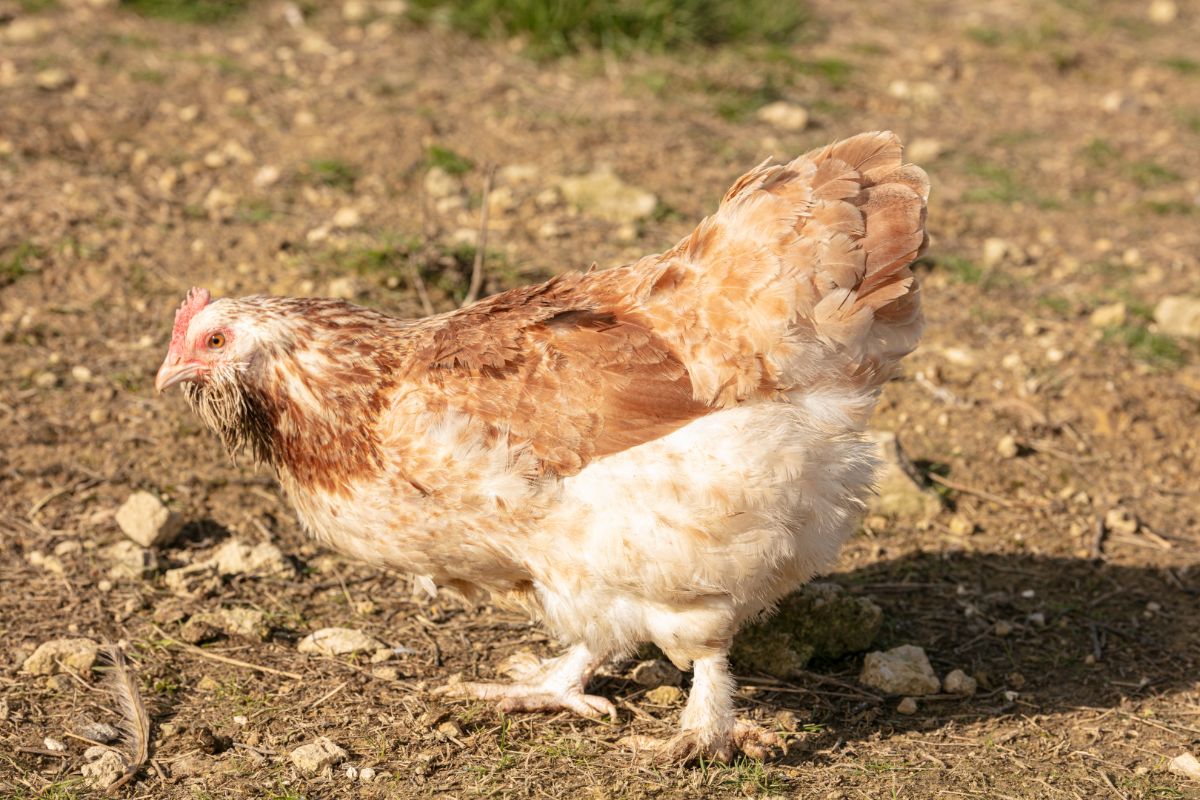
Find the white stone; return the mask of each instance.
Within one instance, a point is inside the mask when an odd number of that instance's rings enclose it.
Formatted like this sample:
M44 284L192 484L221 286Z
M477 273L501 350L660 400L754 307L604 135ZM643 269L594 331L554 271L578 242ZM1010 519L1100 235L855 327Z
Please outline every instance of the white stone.
M1123 507L1117 507L1107 511L1104 520L1106 528L1114 533L1130 535L1137 533L1139 526L1139 522L1136 516L1130 509Z
M312 743L296 748L289 754L294 765L304 773L311 775L319 773L344 761L349 756L345 750L325 737L321 737Z
M1192 754L1186 752L1173 758L1169 763L1168 768L1170 772L1187 777L1194 781L1200 782L1200 761Z
M353 276L345 275L333 279L329 282L326 289L326 293L329 297L333 298L349 300L354 300L361 294L363 289L359 280Z
M116 521L124 533L132 540L145 547L168 544L175 538L183 527L184 521L180 515L169 510L158 497L148 492L138 491L131 495L116 513Z
M66 668L78 673L85 674L91 670L97 656L98 646L96 642L85 638L64 638L44 642L24 661L23 668L24 672L34 675L51 675L59 673L61 669Z
M974 695L977 689L977 682L973 677L969 676L961 669L955 669L948 673L943 680L943 689L946 693L964 696L969 696Z
M943 143L939 140L931 138L920 137L913 140L906 147L904 153L905 161L917 164L927 163L935 160L941 156L945 149Z
M608 167L601 167L586 175L569 177L561 179L558 186L564 197L581 212L615 223L633 222L650 216L658 206L657 197L652 193L627 184Z
M356 209L352 207L343 207L336 212L332 220L332 227L344 230L358 228L362 223L361 213Z
M912 697L904 697L898 704L896 709L898 713L906 715L916 714L918 706L916 699Z
M299 652L303 653L325 655L340 655L377 650L386 647L383 643L357 630L337 627L331 627L318 630L302 639L298 645Z
M129 540L122 540L105 548L102 552L105 557L113 563L108 572L109 577L118 580L133 579L140 579L156 571L158 567L158 559L153 551Z
M1192 338L1200 338L1200 298L1184 296L1169 296L1162 299L1155 308L1154 317L1160 332L1170 335Z
M270 187L277 183L280 177L280 171L278 167L271 165L264 165L257 170L253 178L253 183L256 188L263 189Z
M423 180L424 191L430 199L435 200L463 194L463 184L460 178L449 173L439 167L432 167L427 172Z
M935 493L925 488L917 478L917 471L903 450L895 433L882 431L872 431L868 435L879 448L878 453L882 462L877 481L877 492L869 501L870 513L890 517L927 519L937 514L941 508L941 502Z
M1127 319L1127 308L1124 302L1117 302L1100 306L1093 310L1089 317L1089 321L1092 326L1098 328L1105 328L1123 325Z
M1150 20L1156 24L1167 25L1175 21L1178 15L1178 8L1176 4L1173 0L1152 0L1148 7L1147 14Z
M346 0L342 6L342 16L345 21L354 23L366 20L370 14L370 8L368 4L362 0Z
M125 771L125 763L119 754L112 750L106 749L99 757L82 766L81 772L87 784L94 789L105 789L119 779Z
M1019 446L1015 439L1012 435L1006 435L998 441L996 447L997 451L1002 457L1007 459L1016 457L1019 453Z
M859 679L861 683L889 694L918 696L937 693L942 685L934 672L923 649L913 645L903 645L885 652L875 651L867 655Z
M1006 240L995 237L989 237L983 242L982 257L982 265L986 268L994 267L1003 262L1008 255L1011 249L1010 245Z
M35 82L38 88L49 91L56 91L68 88L74 83L73 78L65 69L54 67L40 70L35 76Z
M211 561L222 575L242 575L259 576L284 575L293 573L294 569L277 546L269 542L261 542L254 545L250 545L237 539L231 539L224 544L213 554Z
M756 111L756 118L780 130L793 132L802 131L808 126L809 114L806 108L799 105L785 101L776 101L763 106Z
M361 769L360 768L358 777L359 781L365 783L369 783L373 781L376 775L376 771L370 767L365 767Z

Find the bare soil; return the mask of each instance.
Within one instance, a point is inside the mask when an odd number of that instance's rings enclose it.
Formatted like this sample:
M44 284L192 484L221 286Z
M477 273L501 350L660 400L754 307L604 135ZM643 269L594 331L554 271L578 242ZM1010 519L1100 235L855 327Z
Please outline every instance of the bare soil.
M1170 757L1200 750L1200 475L1198 346L1157 333L1149 313L1163 295L1195 293L1200 269L1200 68L1194 52L1199 9L1181 1L1175 22L1155 23L1143 1L811 3L819 28L784 56L741 50L624 58L592 54L539 64L513 43L480 41L384 15L349 23L331 6L295 27L269 2L218 28L145 19L118 9L0 1L0 41L0 797L90 797L78 776L86 744L63 734L81 713L112 721L108 702L87 677L30 677L19 668L39 642L74 635L125 642L155 717L154 762L126 793L151 798L450 797L1180 798L1200 796L1200 785L1165 770ZM620 705L620 724L498 712L482 704L440 705L427 691L455 675L490 677L501 658L523 649L552 654L555 644L531 621L506 611L414 595L408 578L328 554L306 539L270 477L231 463L176 396L154 397L151 378L166 348L173 309L192 284L220 293L345 294L400 315L421 313L412 275L418 269L438 311L464 296L487 165L512 199L490 215L487 291L593 263L609 266L667 246L712 208L733 178L767 156L786 157L860 130L884 128L917 142L935 187L929 216L934 245L921 268L929 332L901 378L887 387L875 425L899 433L910 455L939 478L946 509L930 521L869 518L829 579L882 605L886 622L877 646L922 645L940 674L959 667L982 681L975 697L924 699L912 716L855 683L862 656L814 664L806 677L785 683L742 675L740 712L787 733L791 750L781 761L661 770L636 762L615 743L627 733L665 734L680 710L651 704L619 663L595 687ZM277 542L298 569L296 578L231 579L203 598L176 599L156 576L113 580L101 549L123 538L112 513L134 489L156 491L189 521L181 540L159 552L163 569L195 562L230 537ZM657 214L633 227L574 213L543 190L603 163L661 200ZM220 638L204 650L304 678L221 664L173 643L187 614L224 607L261 608L272 625L268 639ZM350 626L407 649L382 676L361 659L301 656L296 641L322 626ZM323 735L379 774L373 783L299 775L286 754ZM466 204L439 204L422 189L430 162L465 168ZM808 107L812 120L803 132L777 131L754 116L756 106L779 97ZM1141 520L1137 533L1097 532L1099 518L1121 506ZM1126 322L1096 327L1091 311L1122 301ZM330 227L344 207L359 211L361 225ZM31 553L52 554L63 543L60 575ZM48 735L68 745L62 755L39 754ZM502 168L529 164L525 181Z

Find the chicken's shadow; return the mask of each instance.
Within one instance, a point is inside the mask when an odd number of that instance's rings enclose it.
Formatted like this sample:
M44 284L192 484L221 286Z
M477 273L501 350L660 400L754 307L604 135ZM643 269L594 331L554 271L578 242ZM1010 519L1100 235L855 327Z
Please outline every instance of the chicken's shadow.
M1071 558L975 553L920 553L826 577L853 594L870 597L884 609L884 623L873 650L913 643L925 649L939 678L956 668L980 679L976 695L962 698L946 695L920 699L915 714L903 715L896 710L900 698L863 695L856 681L862 655L810 665L810 673L793 678L781 692L747 674L741 684L754 686L752 702L774 710L793 710L799 731L787 760L798 764L857 739L1002 717L1064 712L1083 707L1117 707L1124 699L1193 689L1200 674L1200 580L1197 570L1123 566Z

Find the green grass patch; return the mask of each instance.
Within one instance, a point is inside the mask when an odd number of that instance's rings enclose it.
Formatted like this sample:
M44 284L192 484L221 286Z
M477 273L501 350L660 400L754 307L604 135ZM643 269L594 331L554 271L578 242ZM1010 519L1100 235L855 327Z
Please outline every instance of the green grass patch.
M1167 200L1149 200L1144 203L1145 208L1152 213L1162 216L1177 215L1188 215L1196 212L1200 206L1194 203L1179 199L1171 199Z
M1061 317L1067 317L1071 315L1073 306L1069 300L1063 297L1054 295L1038 297L1037 304L1040 306L1048 309Z
M1157 163L1148 161L1130 163L1128 170L1131 177L1138 186L1144 189L1156 188L1177 182L1181 179L1180 175L1174 171Z
M968 284L978 284L983 280L985 273L983 269L973 261L967 258L959 256L948 256L930 257L926 256L919 260L916 264L928 266L932 271L943 272L956 282Z
M28 14L55 9L59 7L57 0L21 0L20 5L23 12Z
M965 173L977 179L976 184L964 192L964 200L971 202L1012 204L1018 202L1031 204L1041 208L1053 208L1059 205L1054 199L1039 196L1031 189L1022 183L1010 169L996 163L983 161L974 161L966 166Z
M36 267L35 262L44 257L45 253L41 248L30 242L24 242L9 250L0 252L0 288L10 285L22 277L35 271Z
M1131 356L1137 360L1157 367L1172 368L1181 366L1187 362L1187 352L1171 337L1150 332L1146 325L1132 323L1108 328L1103 335L1106 342L1120 342L1127 348Z
M230 20L248 8L251 0L121 0L121 6L141 15L184 23L216 24Z
M1200 62L1188 57L1171 57L1162 60L1160 63L1182 75L1200 75Z
M270 220L275 216L275 212L270 203L262 199L257 199L242 202L238 207L236 213L236 218L241 221L251 223L262 223Z
M583 0L413 0L410 15L419 22L441 22L476 37L521 37L535 57L556 57L594 48L623 53L642 51L664 52L686 48L741 44L776 44L790 42L797 33L813 21L805 3L796 0Z
M131 77L135 80L156 85L161 85L165 83L167 79L167 75L160 70L154 69L141 69L131 72Z
M979 43L989 47L994 47L999 45L1004 39L1004 35L1000 30L993 28L976 26L968 28L966 32L968 37Z
M429 167L437 167L452 175L462 175L470 171L474 166L474 162L468 158L448 148L437 145L430 145L426 152L426 160Z
M334 188L344 191L351 191L359 175L357 168L343 161L336 159L315 159L308 162L306 172L310 179L317 184Z
M1102 167L1107 167L1119 160L1119 153L1115 147L1105 139L1094 136L1082 150L1083 158L1093 166Z

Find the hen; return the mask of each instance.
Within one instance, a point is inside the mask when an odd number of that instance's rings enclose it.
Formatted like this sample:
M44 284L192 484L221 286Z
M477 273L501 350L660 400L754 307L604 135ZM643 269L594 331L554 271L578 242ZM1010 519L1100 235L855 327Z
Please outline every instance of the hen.
M761 165L736 181L715 213L669 251L609 271L572 272L427 319L407 321L336 300L259 297L214 299L194 288L176 313L169 352L156 377L158 391L183 382L187 401L232 453L244 449L274 469L305 526L318 540L366 561L413 572L424 584L507 597L531 609L568 648L559 659L515 664L512 683L459 683L444 688L454 695L498 699L507 710L567 710L591 717L617 714L611 701L584 692L598 665L649 640L695 677L677 736L652 745L664 759L729 758L737 750L760 756L776 742L771 733L735 719L727 651L737 629L833 562L870 494L876 460L862 433L881 386L916 344L922 326L918 287L909 266L925 245L926 174L902 161L898 137L878 132L859 135L776 166Z

